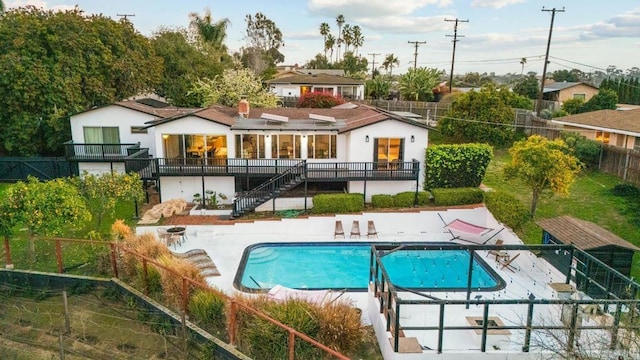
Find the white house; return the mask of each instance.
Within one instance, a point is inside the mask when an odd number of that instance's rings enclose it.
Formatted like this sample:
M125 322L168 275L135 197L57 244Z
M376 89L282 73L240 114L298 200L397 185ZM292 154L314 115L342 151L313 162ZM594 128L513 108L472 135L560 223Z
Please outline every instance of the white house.
M333 75L322 73L316 74L308 74L288 76L274 79L267 82L273 92L280 97L300 97L310 92L329 93L334 96L340 96L346 99L353 100L360 100L364 99L364 81L341 76Z
M404 191L421 190L424 176L423 162L429 127L412 119L367 106L349 103L330 109L288 108L250 109L245 102L237 108L216 106L207 108L188 109L171 107L161 102L136 100L121 102L71 116L72 141L66 144L68 159L78 162L80 170L97 171L137 171L145 181L154 181L159 189L161 200L179 197L191 202L194 194L211 190L226 195L229 203L235 198L246 202L246 208L253 209L254 205L302 183L311 184L315 189L336 188L364 194L367 202L375 194L393 194Z

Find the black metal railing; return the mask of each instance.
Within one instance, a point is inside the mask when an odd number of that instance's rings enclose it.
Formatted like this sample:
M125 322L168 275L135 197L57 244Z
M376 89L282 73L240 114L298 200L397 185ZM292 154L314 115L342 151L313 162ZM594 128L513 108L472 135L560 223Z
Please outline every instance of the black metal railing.
M280 193L298 185L304 181L305 174L307 171L307 164L305 160L300 160L293 166L281 173L271 178L267 181L254 188L248 192L237 197L233 202L233 209L232 216L236 217L248 211L253 210L260 205L276 197Z
M120 160L122 161L131 154L140 150L140 143L114 144L77 144L72 141L64 143L65 156L68 160L77 161L103 161L107 162Z
M466 299L448 299L419 293L421 299L406 300L401 298L401 294L407 294L408 290L394 285L384 267L381 258L398 249L397 245L376 244L371 247L369 280L372 292L379 302L379 310L386 323L386 328L391 334L393 352L399 352L399 340L403 331L423 331L429 333L429 338L436 339L436 347L432 349L438 353L443 353L443 339L446 333L450 336L471 330L480 336L480 351L487 352L487 336L496 332L513 330L524 331L524 337L520 339L523 352L528 352L538 344L532 343L532 332L541 333L555 331L566 331L567 339L565 346L572 347L582 331L596 331L600 337L603 330L611 334L609 347L615 348L618 341L618 331L623 328L633 332L640 329L638 314L640 310L638 296L640 292L640 285L587 253L570 245L503 245L415 244L402 246L402 250L466 250L472 252L494 250L553 252L564 252L571 254L566 260L569 265L565 281L568 285L572 278L583 276L591 280L577 285L577 291L585 291L591 286L597 286L607 293L596 298L560 298L548 299L531 297L516 299L493 299L478 297L471 299L470 294L474 289L468 288ZM458 325L445 325L445 312L449 318L458 310L471 307L483 307L482 315L477 323L462 326ZM582 273L580 269L578 258L587 258L607 271L608 275L600 279L610 279L601 284L598 280ZM489 313L499 314L501 309L512 314L514 305L522 307L526 313L519 321L503 324L491 320ZM401 311L406 310L415 311L418 306L423 312L438 315L425 320L424 324L403 325ZM592 308L608 317L607 321L582 323L580 310ZM627 291L623 294L610 291L612 279L623 283ZM555 320L533 314L562 314ZM472 271L467 282L471 283ZM623 322L623 309L626 313Z

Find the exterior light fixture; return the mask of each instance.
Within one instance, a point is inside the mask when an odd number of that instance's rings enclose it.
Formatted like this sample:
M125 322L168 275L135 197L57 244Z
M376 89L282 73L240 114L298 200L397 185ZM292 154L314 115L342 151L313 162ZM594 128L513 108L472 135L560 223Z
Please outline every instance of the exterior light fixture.
M164 134L163 133L162 138L166 140L167 138L168 140L169 136L168 134Z
M366 135L365 137L365 141L368 143L370 140L369 135Z
M413 135L411 135L410 140L413 144L415 141L415 136Z

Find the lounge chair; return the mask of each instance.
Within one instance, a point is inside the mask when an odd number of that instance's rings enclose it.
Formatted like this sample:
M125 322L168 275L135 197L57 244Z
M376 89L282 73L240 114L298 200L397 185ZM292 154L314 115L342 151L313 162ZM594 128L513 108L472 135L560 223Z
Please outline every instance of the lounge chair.
M500 249L491 249L493 250L489 250L487 256L494 255L497 262L498 260L498 259L502 254ZM493 245L499 246L503 245L503 240L499 239L495 242L495 244Z
M343 226L341 220L336 220L335 225L334 236L334 240L337 236L341 236L344 238L345 238L345 234L343 228Z
M438 215L445 225L444 229L450 233L452 237L450 241L458 240L476 244L486 244L493 238L497 236L500 232L504 230L504 227L499 230L488 237L487 236L492 233L494 229L477 225L458 219L456 219L448 223L444 221L444 220L438 212Z
M374 221L369 220L368 223L368 227L367 238L371 237L369 236L375 236L377 239L378 237L377 231L375 227Z
M359 222L358 220L354 220L352 224L350 235L350 238L354 236L357 236L359 239L361 235L359 227Z
M512 265L511 264L519 255L520 257L520 252L513 257L509 258L510 257L498 258L500 259L501 269L507 269L511 271L511 272L515 272L516 268Z

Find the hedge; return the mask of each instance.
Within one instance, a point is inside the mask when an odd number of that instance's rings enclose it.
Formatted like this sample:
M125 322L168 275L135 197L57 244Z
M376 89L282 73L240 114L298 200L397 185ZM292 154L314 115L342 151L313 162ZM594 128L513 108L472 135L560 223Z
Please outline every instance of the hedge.
M484 201L487 208L494 216L497 220L515 230L519 229L531 219L530 213L525 206L519 200L507 193L500 191L490 191L485 194Z
M432 190L435 206L446 206L461 205L483 203L484 192L481 189L473 187L466 187L462 188L437 188Z
M318 194L313 197L313 204L312 213L317 214L333 213L352 212L359 212L364 210L364 195L357 193L352 193L348 194Z
M452 145L436 145L430 146L426 149L425 160L425 190L429 190L437 188L447 188L478 187L485 175L486 170L493 156L492 148L487 144L454 144Z
M378 194L376 195L372 195L371 203L374 208L391 208L395 206L394 203L394 199L392 195L382 194Z

